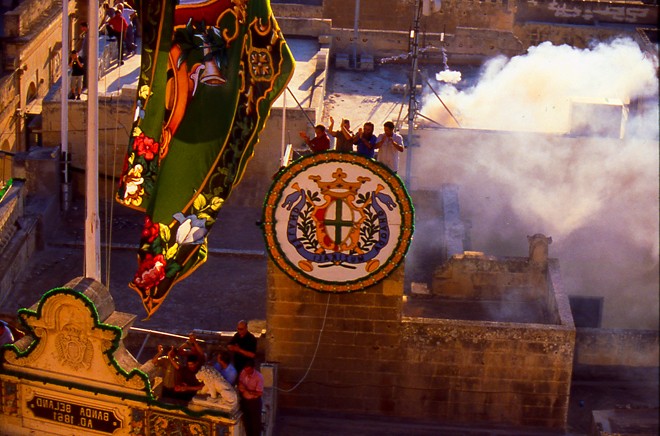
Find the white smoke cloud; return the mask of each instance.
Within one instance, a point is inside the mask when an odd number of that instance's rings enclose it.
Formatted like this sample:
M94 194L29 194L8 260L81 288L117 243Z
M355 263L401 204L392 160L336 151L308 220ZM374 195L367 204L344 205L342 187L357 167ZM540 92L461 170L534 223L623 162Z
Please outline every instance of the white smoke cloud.
M650 97L658 94L658 82L652 60L645 56L636 43L629 39L617 39L608 44L600 44L590 49L578 49L566 45L556 46L548 42L529 49L527 54L508 59L503 57L494 58L485 65L477 85L460 92L450 85L443 85L440 89L440 96L460 121L462 127L484 129L565 133L569 131L569 112L571 99L592 99L598 102L604 99L617 100L627 103L634 98ZM447 119L446 111L434 95L428 95L422 112L431 118L452 125Z
M471 221L472 249L500 256L525 255L527 251L526 235L541 233L554 237L549 253L560 260L567 293L605 298L604 328L657 328L659 253L659 227L658 80L655 66L631 40L620 39L585 50L545 43L529 49L528 54L507 60L500 57L488 63L476 85L463 91L444 83L439 91L444 101L465 129L418 130L417 134L424 148L414 157L413 189L433 189L444 182L459 185L462 216ZM564 135L570 128L570 100L576 98L602 100L643 101L643 109L631 107L623 138L573 135ZM447 110L430 94L421 113L454 128Z
M437 73L435 77L438 82L443 82L453 84L460 82L462 78L462 74L458 71L446 70Z

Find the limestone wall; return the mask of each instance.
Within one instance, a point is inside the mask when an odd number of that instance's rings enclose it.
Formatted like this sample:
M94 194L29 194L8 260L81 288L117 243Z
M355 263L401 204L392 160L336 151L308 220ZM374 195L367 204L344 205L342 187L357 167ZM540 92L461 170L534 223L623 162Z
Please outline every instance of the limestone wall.
M36 108L30 107L30 103L46 95L49 89L61 76L61 3L52 1L24 1L13 11L7 13L2 17L5 21L5 34L10 36L3 41L2 70L8 74L0 81L0 127L3 135L0 147L4 150L15 152L25 151L25 118L27 112L39 112Z
M322 294L299 286L269 262L268 272L267 343L267 359L279 362L280 408L319 409L467 423L484 422L563 429L567 418L574 340L573 325L544 325L402 317L403 267L397 270L384 281L364 291L350 294ZM303 383L291 392L287 392L305 375L309 371Z
M442 56L441 47L445 48L450 63L464 63L474 58L481 62L488 57L499 55L514 56L523 52L523 47L521 43L511 32L498 30L458 27L453 32L442 35L436 32L423 34L420 55L420 62L442 62ZM367 54L375 57L382 62L409 62L409 37L407 31L368 30L361 29L358 33L357 45L352 29L342 28L333 28L331 32L333 54L344 53L352 54L355 44L358 54Z
M16 231L16 222L24 213L24 205L25 191L23 188L24 183L21 181L15 181L7 191L0 204L0 248L4 247Z
M492 1L456 0L443 0L439 11L432 11L430 15L420 17L421 31L453 33L458 26L503 30L510 30L515 22L547 22L561 24L569 23L587 25L606 23L645 25L657 22L658 6L639 3L582 1L544 2L525 0L502 0ZM414 17L414 0L360 0L359 27L365 29L375 29L401 31L406 31L411 28ZM337 0L324 0L323 5L323 17L331 19L334 27L354 28L355 19L355 1ZM282 7L281 12L288 10Z
M635 36L632 32L625 32L621 28L600 26L576 26L568 24L565 25L541 22L526 22L514 25L513 32L525 47L534 46L547 41L551 42L556 45L566 44L578 48L587 48L594 40L601 41L606 41L621 35Z
M133 121L136 90L132 87L124 87L120 95L99 97L98 110L99 129L98 133L99 153L99 171L101 175L120 174ZM69 150L72 166L80 170L85 168L86 153L87 105L86 101L80 100L68 100L68 130ZM59 90L55 86L43 101L42 122L42 139L44 147L53 147L59 145L61 139Z
M51 8L59 6L61 4L54 0L33 0L20 2L17 8L3 15L5 36L12 37L24 36L28 33L34 31L35 26L43 19L43 15L49 12Z
M490 2L463 0L447 0L442 2L440 9L420 18L421 48L445 47L451 63L481 62L483 58L501 54L512 56L523 53L528 47L547 41L557 44L569 44L581 48L587 47L591 40L606 40L622 34L633 35L632 26L654 26L658 18L658 6L638 3L566 2L507 1L501 0ZM414 1L396 0L361 0L358 23L358 53L381 57L395 56L408 51L410 29L414 22ZM355 1L325 0L319 16L319 7L282 4L274 5L273 9L285 34L316 36L330 33L333 38L333 54L350 50L354 44L355 18ZM433 58L433 48L421 56ZM439 40L442 33L445 41Z
M527 0L519 0L517 4L515 18L516 22L541 22L561 24L587 25L591 26L601 24L632 24L640 26L647 25L656 25L658 18L658 4L645 4L641 2L609 2L587 1L542 2Z
M399 404L406 414L420 413L416 409L422 408L425 418L434 416L447 421L507 423L522 426L533 426L563 429L567 418L574 339L574 330L560 326L545 326L451 320L403 319L403 360L407 362L407 371L403 374L398 392Z
M323 18L323 6L292 4L271 2L271 7L275 16L278 17L278 24L281 24L280 17L299 18Z
M39 236L37 219L33 216L24 216L25 200L27 190L23 181L16 181L8 191L0 205L0 295L8 295L16 282L20 277L30 258L37 248L37 241Z
M548 288L545 284L545 274L543 270L531 267L525 259L519 259L503 260L481 255L460 255L453 257L439 267L434 274L431 290L433 294L443 297L476 300L519 299L525 301L544 299Z
M575 356L575 363L579 365L639 367L657 368L660 364L659 359L659 346L658 331L640 330L579 328L577 334Z

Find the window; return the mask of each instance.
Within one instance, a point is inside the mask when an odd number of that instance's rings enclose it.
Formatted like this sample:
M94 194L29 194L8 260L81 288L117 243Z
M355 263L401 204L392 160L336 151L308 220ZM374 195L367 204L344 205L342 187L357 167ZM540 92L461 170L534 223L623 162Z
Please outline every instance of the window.
M590 297L570 296L569 299L571 310L575 325L575 327L597 328L601 327L604 297Z

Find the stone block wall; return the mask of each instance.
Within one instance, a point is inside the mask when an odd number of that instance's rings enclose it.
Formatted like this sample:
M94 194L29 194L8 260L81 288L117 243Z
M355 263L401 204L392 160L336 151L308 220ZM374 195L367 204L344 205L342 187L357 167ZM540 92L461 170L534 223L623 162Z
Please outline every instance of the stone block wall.
M266 356L269 361L278 362L280 391L278 400L280 408L320 409L362 413L396 413L392 385L404 371L407 363L400 356L400 324L403 282L403 268L399 268L386 280L364 291L344 294L320 293L306 288L294 282L269 261L268 272L267 332ZM303 383L290 392L285 391L296 386L310 368Z
M658 331L644 330L610 329L580 328L577 332L575 359L576 365L605 366L645 367L657 369L660 364L659 335Z
M25 193L24 182L20 181L15 181L7 191L0 206L0 248L4 248L16 231L16 223L19 218L23 216L24 212L24 203Z
M321 6L284 3L275 2L271 2L271 7L275 16L277 17L278 23L280 23L280 17L301 18L323 18L323 7Z
M21 37L34 30L36 24L43 19L43 15L50 12L51 9L59 6L61 11L61 3L54 0L33 0L20 2L19 6L13 10L8 12L3 15L5 36L12 37Z
M475 254L455 255L435 271L431 289L433 294L447 298L456 298L464 300L494 300L501 299L525 301L544 299L547 289L545 282L545 274L543 270L530 267L526 259L522 258L500 260L489 256L485 256L481 253Z
M459 0L444 0L439 11L434 11L428 16L420 16L420 27L423 32L453 32L458 25L462 26L508 30L513 22L514 14L514 9L509 3L502 0L482 2ZM413 24L414 14L414 1L408 0L360 0L359 29L376 29L407 32ZM331 19L334 27L340 27L353 28L355 20L355 2L343 0L324 0L323 13L324 18Z
M422 413L425 418L435 418L448 421L473 422L495 422L516 425L562 429L567 418L575 330L561 326L548 326L435 319L418 319L408 318L403 320L402 339L403 348L402 357L408 364L408 371L396 391L403 413L409 416Z
M658 4L645 4L641 2L624 2L574 1L560 3L554 2L542 2L526 0L519 0L517 4L515 16L516 22L541 22L561 24L586 25L590 26L607 23L614 24L655 25L658 19Z
M312 36L316 37L331 33L332 24L331 20L318 18L308 18L295 16L291 17L285 17L277 18L279 26L286 37L293 36L303 36L307 37Z
M438 62L442 61L441 47L445 47L450 63L463 63L477 59L481 62L486 58L502 54L508 56L514 56L523 52L523 47L520 41L509 31L504 31L474 28L458 27L454 33L444 35L444 41L440 33L425 33L422 38L423 42L420 57L421 62L429 61ZM367 54L380 59L385 58L383 62L408 62L409 38L407 31L389 31L361 29L358 33L357 50L358 54ZM346 28L333 28L331 32L333 54L344 53L352 53L355 42L353 30Z
M100 97L98 108L99 129L98 134L99 170L100 175L110 177L119 175L123 167L124 157L133 120L134 94L135 90L131 88L125 88L123 93L118 102L116 97ZM87 102L80 100L68 100L68 131L69 151L72 169L78 173L84 170L86 163L86 156ZM61 143L60 129L60 109L59 90L54 87L48 97L44 99L42 115L42 139L44 147L55 147ZM83 192L84 188L82 178L79 182L76 178L74 182L74 191Z
M278 362L280 391L278 400L281 408L314 410L319 409L348 413L362 413L451 422L470 423L478 422L560 429L564 428L567 416L575 337L569 311L566 325L549 325L402 317L403 267L381 283L362 292L338 295L318 293L300 286L269 262L268 273L267 340L267 360Z
M606 41L621 35L633 36L633 32L625 32L620 28L614 27L561 25L549 23L525 23L517 24L512 31L525 47L535 46L543 42L548 41L556 45L567 44L574 47L583 49L588 47L592 41Z

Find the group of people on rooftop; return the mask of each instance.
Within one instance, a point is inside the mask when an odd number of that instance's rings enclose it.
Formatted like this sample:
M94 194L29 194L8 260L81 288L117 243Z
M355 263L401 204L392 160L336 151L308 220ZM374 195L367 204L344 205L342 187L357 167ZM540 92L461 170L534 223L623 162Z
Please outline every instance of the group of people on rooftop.
M117 56L117 62L122 65L124 57L136 52L137 48L135 41L138 36L138 26L137 13L132 1L116 2L112 8L108 2L104 2L101 7L102 16L99 22L99 34L106 34L109 41L116 40L118 45ZM71 73L69 99L79 100L83 90L87 87L87 61L89 46L89 40L88 36L89 28L87 21L81 21L79 34L70 53L68 65Z
M261 415L264 378L256 368L257 339L248 329L247 321L241 320L237 326L237 331L226 347L218 349L211 360L193 333L179 348L172 347L166 352L164 345L158 345L158 352L152 359L152 363L162 370L162 388L160 399L165 402L180 404L187 404L205 385L197 379L196 375L203 365L209 365L216 369L228 383L237 389L240 399L240 407L247 436L257 436L261 434Z
M375 158L396 173L398 171L399 155L405 148L402 136L394 131L395 124L391 121L386 121L383 125L383 133L377 136L374 133L374 124L368 121L354 133L351 129L350 120L342 119L339 129L334 131L334 120L331 116L328 130L322 123L315 126L315 136L311 139L304 130L299 133L301 137L314 153L330 150L330 140L329 135L335 138L335 151L346 152L354 152L371 159Z

